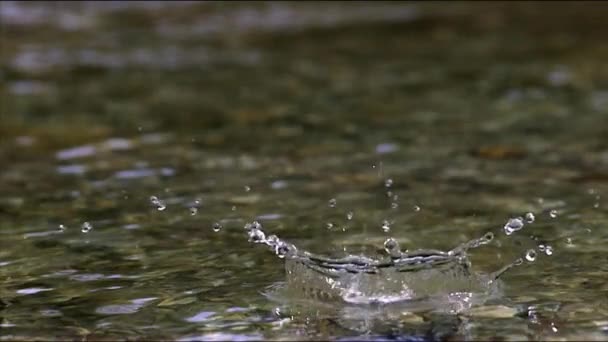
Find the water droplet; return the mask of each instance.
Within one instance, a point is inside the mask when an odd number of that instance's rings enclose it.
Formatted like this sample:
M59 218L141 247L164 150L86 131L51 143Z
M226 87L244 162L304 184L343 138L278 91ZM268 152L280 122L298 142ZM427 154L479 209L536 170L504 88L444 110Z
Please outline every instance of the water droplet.
M527 261L532 262L536 260L537 254L535 250L531 249L527 251L525 257Z
M281 241L280 241L276 244L275 249L275 254L280 258L286 258L284 257L290 252L293 247L293 246Z
M595 202L597 203L594 203L593 207L597 209L597 207L598 209L600 205L599 202Z
M237 207L236 206L232 206L231 210L234 211L236 211Z
M388 238L384 243L384 248L387 253L392 257L397 257L401 256L401 251L398 242L393 238Z
M65 225L61 224L58 226L59 231L63 232L66 231L67 227Z
M255 229L260 230L263 228L259 221L253 221L253 222L245 224L244 229L247 230L253 230Z
M351 211L349 211L346 216L347 218L347 220L352 220L354 216L354 213Z
M251 191L251 187L246 185L244 188L245 192L247 192Z
M390 222L389 224L388 220L384 220L382 224L382 229L385 233L386 232L390 231Z
M385 187L389 188L390 187L393 185L393 180L389 178L390 179L386 179L385 182Z
M188 210L190 210L190 214L191 216L195 216L197 214L198 210L196 207L192 207Z
M413 208L414 211L419 212L421 209L419 206L415 205Z
M547 255L551 255L553 254L553 250L552 246L548 245L547 245L545 249L545 254Z
M266 240L269 245L273 246L277 245L280 241L277 235L269 235Z
M571 245L573 244L572 238L567 238L566 240L566 244Z
M556 218L558 214L557 210L551 210L549 214L551 218Z
M337 201L335 198L331 198L333 199L330 199L328 203L329 207L334 208L336 207Z
M538 250L542 252L546 251L545 250L545 245L541 244L539 245L538 246Z
M215 222L212 226L212 230L215 232L219 232L222 228L222 226L219 222Z
M504 228L503 228L506 235L510 235L514 232L519 230L523 228L524 224L523 219L520 217L516 218L512 218L505 224Z
M93 226L88 222L84 222L81 227L81 229L82 233L86 233L90 232L93 228Z
M488 242L489 242L493 241L494 237L494 234L491 232L487 232L483 237L484 240Z
M152 205L156 206L156 207L158 211L162 211L166 209L166 207L165 203L156 196L150 196L150 201Z
M533 213L531 212L529 212L525 214L525 219L527 223L533 223L535 221L535 217Z
M251 229L249 233L249 242L260 243L265 242L265 236L264 232L258 229Z
M326 228L328 229L332 229L334 226L335 225L331 222L327 222L326 224Z
M398 207L398 203L394 202L391 203L391 208L393 209L397 209Z

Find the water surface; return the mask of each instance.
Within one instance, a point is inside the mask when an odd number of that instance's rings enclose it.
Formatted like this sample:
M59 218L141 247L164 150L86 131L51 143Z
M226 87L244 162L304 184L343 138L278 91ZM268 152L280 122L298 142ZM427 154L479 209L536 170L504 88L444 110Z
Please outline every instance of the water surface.
M383 338L388 339L608 339L606 234L608 183L608 97L605 4L468 3L250 3L146 2L20 3L7 1L0 3L0 235L0 338L9 340L93 338L97 339L258 340ZM492 272L535 248L538 258L504 274L502 296L462 316L347 306L334 314L321 314L313 306L302 312L268 299L263 291L286 278L281 258L248 242L243 225L257 219L269 231L311 252L327 255L377 253L388 236L396 238L404 249L429 248L446 250L490 231L497 236L492 244L470 252L471 263L478 272ZM537 219L511 235L504 234L504 223L531 211Z

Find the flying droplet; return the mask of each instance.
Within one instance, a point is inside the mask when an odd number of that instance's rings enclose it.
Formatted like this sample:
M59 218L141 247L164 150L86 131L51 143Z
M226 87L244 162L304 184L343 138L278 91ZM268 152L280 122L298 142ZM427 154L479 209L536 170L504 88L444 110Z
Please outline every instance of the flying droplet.
M398 207L398 203L394 202L391 203L391 208L393 209L397 209Z
M421 209L419 206L415 205L413 208L414 211L419 212Z
M387 253L392 257L396 258L401 256L401 251L398 243L396 239L392 238L388 238L384 243L384 248Z
M156 196L150 196L150 201L152 205L156 206L156 207L158 211L162 211L166 209L166 207L165 203Z
M573 245L573 243L572 238L567 238L566 240L566 244L569 245Z
M88 222L84 222L81 227L81 231L82 233L86 233L90 232L93 228L93 226Z
M389 178L385 180L385 187L390 188L393 184L393 180L390 178Z
M336 207L337 201L335 198L331 198L333 199L330 199L328 203L329 207L334 208Z
M188 210L190 210L190 214L191 216L195 216L198 212L198 209L196 207L192 207Z
M249 233L249 242L260 243L265 242L265 236L264 232L258 229L252 229Z
M334 226L335 225L331 222L327 222L326 224L326 228L328 229L332 229Z
M246 193L247 192L251 191L251 187L246 185L245 187L244 185L244 189Z
M215 232L219 232L222 228L222 225L218 222L214 222L212 226L212 230Z
M486 232L488 233L484 234L483 239L488 242L489 242L493 241L494 237L494 233L490 232Z
M547 245L545 249L545 254L550 256L551 255L553 254L553 250L552 246L548 245Z
M276 244L275 249L275 254L280 258L285 258L290 251L291 250L290 245L284 242L280 241Z
M263 228L261 224L257 221L253 221L253 222L245 224L244 229L249 231L252 230L256 229L260 230Z
M549 214L551 218L556 218L558 214L557 210L551 210Z
M273 246L277 245L280 241L277 235L269 235L266 240L269 245Z
M597 203L594 203L593 207L597 209L597 207L598 209L600 205L599 202L595 202Z
M525 219L527 223L533 223L535 221L535 217L533 213L531 212L529 212L525 214Z
M59 231L62 232L66 231L67 227L65 225L61 224L58 226Z
M506 235L511 235L512 233L521 229L524 227L524 223L522 217L517 217L519 218L512 218L508 220L508 221L503 228Z
M236 211L237 207L236 206L232 206L231 210L234 211Z
M535 250L531 249L527 251L525 257L527 261L532 262L536 260L537 254Z
M389 224L388 220L384 220L382 224L382 229L385 233L386 232L390 231L390 222Z
M352 220L354 216L354 213L351 211L349 211L346 216L347 218L347 220Z
M545 250L545 245L541 244L539 245L538 246L538 250L542 252L546 251Z

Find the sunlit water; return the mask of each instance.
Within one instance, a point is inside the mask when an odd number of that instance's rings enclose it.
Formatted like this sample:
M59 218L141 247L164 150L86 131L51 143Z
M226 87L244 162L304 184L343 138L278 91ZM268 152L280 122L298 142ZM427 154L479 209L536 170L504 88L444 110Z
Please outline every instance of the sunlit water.
M0 340L94 339L257 340L354 339L412 340L471 339L608 340L607 222L605 198L608 187L608 98L605 5L559 4L548 9L542 5L385 3L325 3L323 11L307 3L84 3L0 3L1 70L0 105ZM491 231L494 241L466 252L466 257L408 278L391 271L341 273L329 281L289 256L278 259L276 246L251 243L244 226L258 220L267 239L274 234L330 271L337 266L353 271L423 249L446 253Z

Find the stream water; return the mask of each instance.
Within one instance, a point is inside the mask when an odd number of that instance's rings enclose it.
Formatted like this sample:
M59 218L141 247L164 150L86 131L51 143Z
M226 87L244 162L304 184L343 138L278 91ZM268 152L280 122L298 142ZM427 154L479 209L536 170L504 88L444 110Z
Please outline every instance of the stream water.
M0 10L0 340L68 339L270 340L608 340L607 226L608 164L608 90L606 3L518 3L326 2L1 2ZM254 221L261 223L266 240L272 235L296 248L301 258L292 259L291 249L270 247L242 228ZM494 240L446 262L448 252L489 232ZM494 273L515 262L496 282L488 283Z

